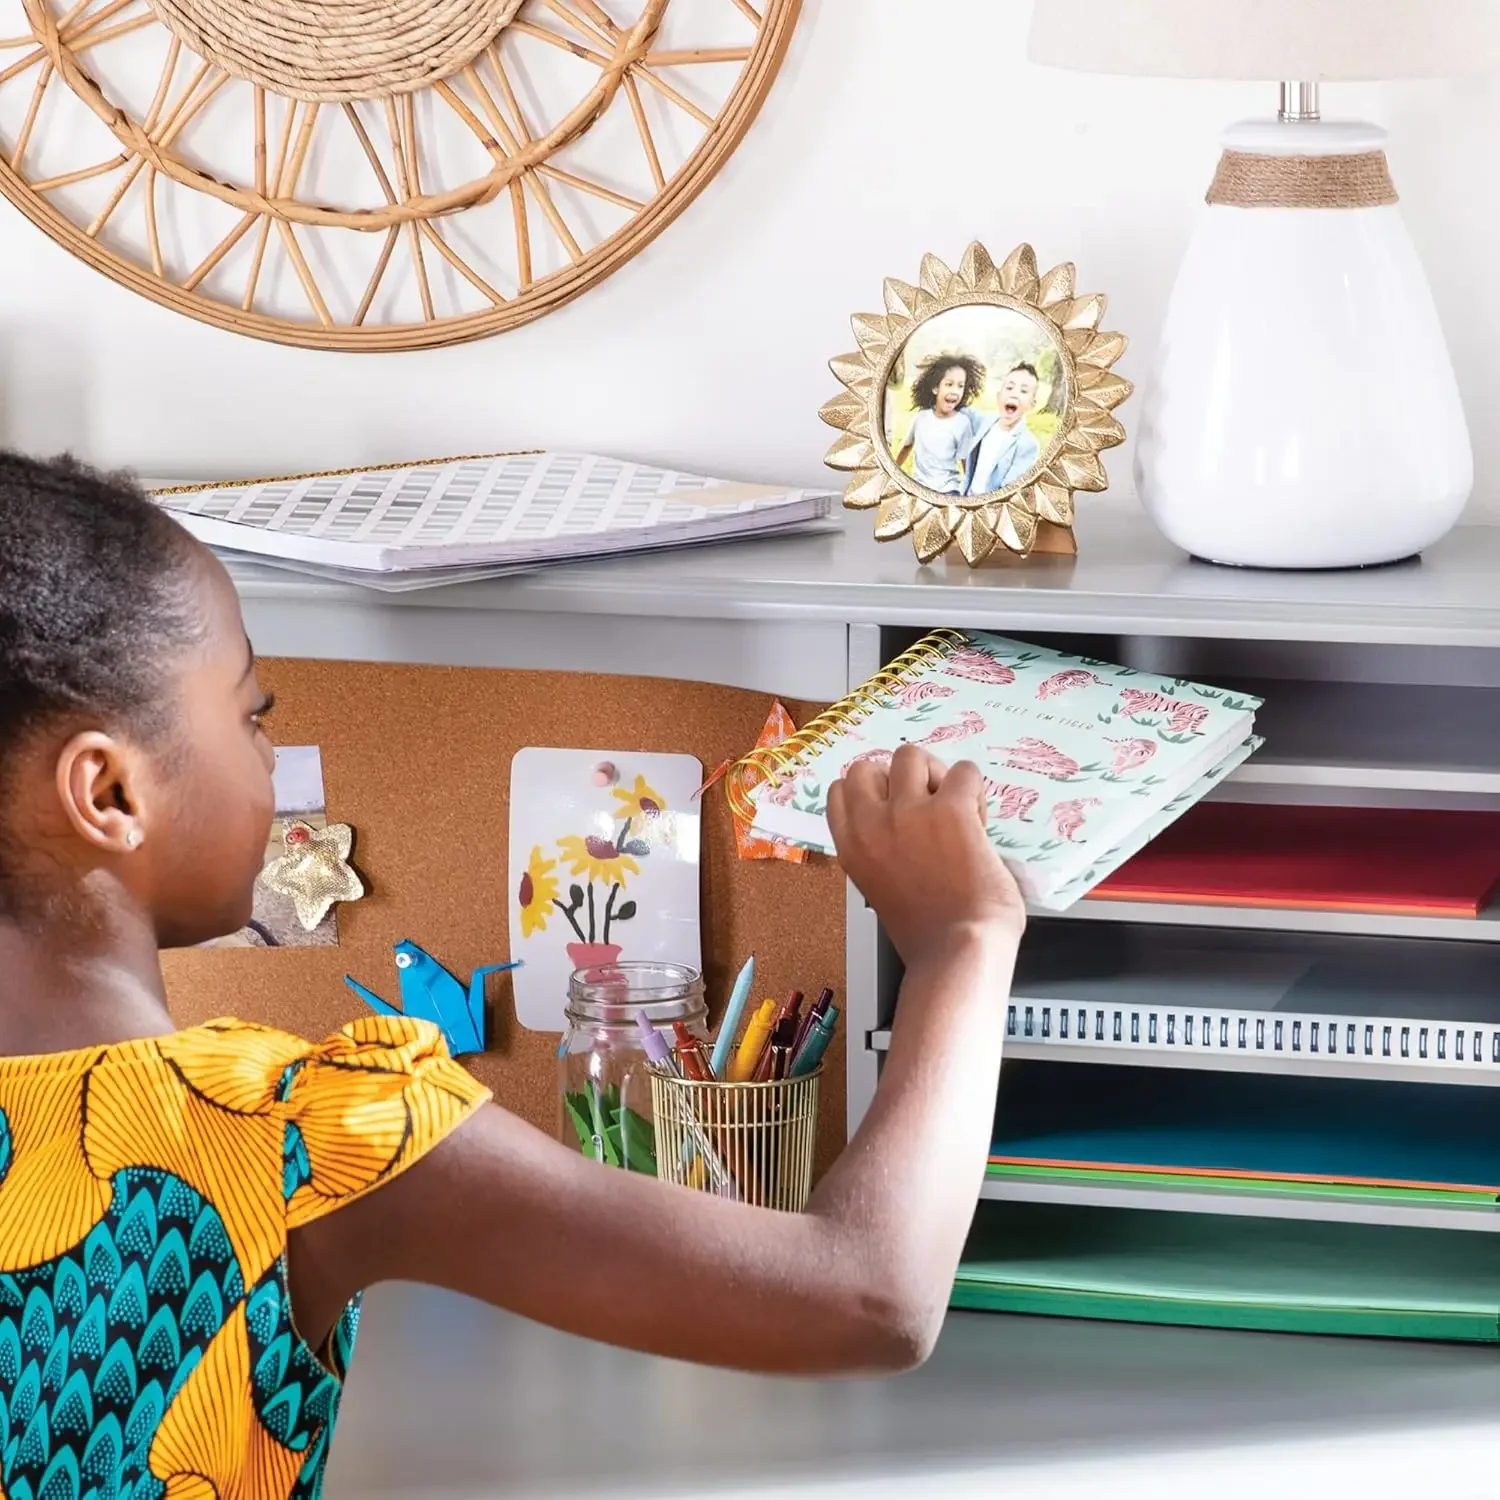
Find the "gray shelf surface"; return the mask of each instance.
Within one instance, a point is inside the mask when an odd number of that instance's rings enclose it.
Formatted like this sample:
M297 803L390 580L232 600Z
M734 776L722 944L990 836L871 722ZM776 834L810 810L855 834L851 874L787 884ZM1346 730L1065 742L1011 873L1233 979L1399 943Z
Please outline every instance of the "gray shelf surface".
M1409 940L1231 930L1090 928L1082 934L1054 921L1037 924L1020 959L1013 993L1017 1001L1192 1009L1197 1008L1403 1018L1495 1025L1500 1019L1500 957L1482 948Z
M1421 941L1237 930L1071 928L1056 918L1034 923L1018 963L1011 1003L1106 1005L1164 1010L1236 1010L1360 1017L1395 1017L1490 1026L1500 1023L1500 956L1470 945L1459 947Z
M1494 1495L1493 1455L1500 1432L1500 1364L1491 1348L1221 1332L973 1314L952 1314L931 1363L913 1375L881 1382L793 1382L706 1371L583 1343L442 1291L391 1285L371 1293L333 1451L327 1500L455 1500L775 1494L1098 1496L1254 1494L1256 1481L1283 1480L1286 1493ZM1296 1481L1317 1472L1330 1482L1309 1490Z
M1500 956L1481 945L1330 935L1163 927L1124 928L1095 924L1076 930L1056 920L1035 924L1022 951L1009 1004L1019 1010L1102 1008L1136 1012L1239 1013L1395 1022L1493 1030L1500 1022ZM1488 1041L1482 1067L1437 1057L1388 1060L1286 1051L1098 1043L1054 1034L1051 1038L1007 1036L1006 1058L1139 1066L1500 1086L1500 1067L1491 1062ZM867 1044L878 1052L890 1048L890 1030L872 1030Z
M530 611L704 619L816 620L891 625L1096 630L1169 635L1476 646L1500 644L1500 527L1461 526L1419 560L1382 569L1331 573L1273 573L1227 569L1194 562L1157 535L1130 501L1081 502L1077 560L1037 558L1021 565L968 569L961 564L920 567L907 542L876 543L870 515L844 512L828 534L735 543L559 568L505 580L390 595L260 567L234 566L235 578L246 600L350 603L384 611L461 610Z
M1233 684L1260 693L1266 700L1256 719L1256 730L1266 738L1266 746L1228 778L1233 785L1393 790L1408 793L1441 792L1492 795L1500 792L1500 690L1457 687L1283 680Z

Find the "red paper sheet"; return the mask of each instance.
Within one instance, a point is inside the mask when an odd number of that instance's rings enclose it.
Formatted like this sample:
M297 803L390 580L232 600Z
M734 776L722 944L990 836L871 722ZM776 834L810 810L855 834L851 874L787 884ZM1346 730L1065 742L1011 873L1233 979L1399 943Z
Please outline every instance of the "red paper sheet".
M1312 807L1214 802L1197 806L1096 888L1092 898L1163 903L1358 911L1392 915L1479 916L1500 884L1500 813L1409 809Z

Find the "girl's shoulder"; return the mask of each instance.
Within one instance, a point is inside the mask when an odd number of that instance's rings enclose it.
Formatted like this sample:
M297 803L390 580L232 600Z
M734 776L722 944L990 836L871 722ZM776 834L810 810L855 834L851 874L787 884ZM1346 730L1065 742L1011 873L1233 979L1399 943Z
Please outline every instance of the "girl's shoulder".
M168 1137L199 1158L211 1157L222 1168L217 1178L226 1188L241 1169L236 1162L271 1155L282 1163L277 1193L288 1228L313 1221L413 1164L491 1097L488 1089L452 1059L438 1027L402 1016L369 1015L317 1041L236 1019L221 1019L154 1039L155 1063L146 1057L103 1059L88 1090L91 1119L124 1140L166 1125Z
M159 1053L192 1089L214 1102L243 1113L297 1103L316 1091L398 1092L417 1080L439 1078L459 1092L484 1094L483 1088L452 1060L440 1029L431 1023L403 1016L370 1015L356 1020L318 1040L234 1018L219 1019L157 1039Z

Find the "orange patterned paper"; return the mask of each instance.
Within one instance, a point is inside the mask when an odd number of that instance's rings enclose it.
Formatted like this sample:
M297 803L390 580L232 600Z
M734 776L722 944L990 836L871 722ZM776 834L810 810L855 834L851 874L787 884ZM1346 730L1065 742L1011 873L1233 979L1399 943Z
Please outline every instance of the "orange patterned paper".
M808 857L808 851L789 844L779 837L763 837L752 833L749 823L736 813L733 817L738 854L741 859L778 859L794 863L804 863ZM774 701L756 744L757 749L769 748L780 744L796 733L796 726L780 700ZM757 775L749 779L750 786L758 784L764 778Z

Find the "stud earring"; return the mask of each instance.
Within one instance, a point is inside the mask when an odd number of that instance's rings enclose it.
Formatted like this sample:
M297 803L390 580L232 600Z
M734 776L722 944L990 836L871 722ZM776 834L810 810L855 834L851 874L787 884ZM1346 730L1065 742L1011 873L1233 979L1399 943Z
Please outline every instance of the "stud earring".
M139 846L141 840L141 836L138 830L133 828L127 832L125 841L127 848L134 849Z

